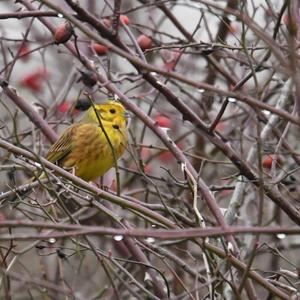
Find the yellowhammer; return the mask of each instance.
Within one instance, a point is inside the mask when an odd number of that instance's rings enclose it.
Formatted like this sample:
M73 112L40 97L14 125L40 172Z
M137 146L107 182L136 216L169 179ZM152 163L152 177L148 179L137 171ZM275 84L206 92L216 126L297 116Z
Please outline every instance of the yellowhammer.
M111 100L103 104L98 104L89 108L84 114L80 122L74 124L67 128L56 142L49 150L46 157L51 163L56 163L63 168L73 170L77 176L87 181L92 181L107 172L114 164L116 159L120 158L124 152L127 142L127 133L126 129L127 121L125 108L118 102Z

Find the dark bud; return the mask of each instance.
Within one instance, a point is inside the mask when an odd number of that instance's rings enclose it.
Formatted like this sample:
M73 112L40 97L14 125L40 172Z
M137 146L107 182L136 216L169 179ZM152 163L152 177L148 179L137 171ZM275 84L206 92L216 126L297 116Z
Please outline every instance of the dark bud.
M16 185L15 175L16 169L14 165L7 173L8 178L11 184L12 183L14 185Z
M43 245L36 245L35 248L41 250L47 247Z
M208 48L201 50L201 54L205 55L209 55L217 50L218 49L212 48Z
M59 249L56 250L56 251L59 258L62 259L66 259L66 254Z
M81 75L79 79L76 81L78 82L82 81L84 85L88 87L92 87L97 84L97 79L95 74L91 72L86 72L80 71Z
M77 109L81 111L85 111L90 108L91 104L90 100L86 98L82 98L84 99L79 99L76 104L75 107Z

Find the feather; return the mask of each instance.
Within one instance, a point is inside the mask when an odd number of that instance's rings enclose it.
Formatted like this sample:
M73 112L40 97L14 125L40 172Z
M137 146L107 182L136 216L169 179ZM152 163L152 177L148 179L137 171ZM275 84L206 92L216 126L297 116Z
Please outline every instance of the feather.
M77 128L80 124L73 124L72 126L66 129L66 130L60 137L51 147L48 152L46 159L53 163L57 163L58 162L64 158L71 152L73 144L72 142L73 140L73 136Z

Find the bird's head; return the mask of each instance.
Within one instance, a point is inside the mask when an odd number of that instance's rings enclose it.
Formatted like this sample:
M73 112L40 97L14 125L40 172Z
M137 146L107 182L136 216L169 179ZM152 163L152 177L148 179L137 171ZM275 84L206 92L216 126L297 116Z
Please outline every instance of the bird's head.
M117 129L122 129L126 128L128 114L122 104L113 100L110 100L102 104L96 104L88 109L83 117L83 121L94 122L98 124L100 120L103 125L110 125Z

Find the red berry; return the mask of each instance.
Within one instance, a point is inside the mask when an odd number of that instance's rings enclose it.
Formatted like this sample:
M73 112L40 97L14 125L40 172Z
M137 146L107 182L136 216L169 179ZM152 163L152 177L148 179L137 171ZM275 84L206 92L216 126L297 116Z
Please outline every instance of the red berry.
M163 162L168 162L173 158L173 154L169 151L163 151L163 153L162 151L160 155L159 153L159 160Z
M226 126L224 122L218 122L215 128L216 130L221 132L224 131L224 130Z
M161 127L168 128L172 128L172 122L169 118L165 116L160 114L155 117L155 120L156 124L160 126Z
M63 113L67 112L70 108L71 107L71 103L66 101L63 101L58 107L58 111L62 113Z
M66 21L66 22L58 26L54 34L54 39L57 44L65 43L70 39L73 34L74 33L73 28L70 22Z
M231 22L229 26L229 32L233 34L237 32L238 32L238 27L237 23Z
M58 106L58 112L64 114L68 112L68 114L72 115L73 117L78 115L80 111L81 110L79 110L75 107L74 107L72 102L64 101Z
M92 46L95 52L99 55L104 55L108 52L108 48L104 45L97 43L93 43Z
M49 73L45 70L38 70L36 71L31 73L25 76L20 80L20 84L25 87L30 89L35 92L39 92L42 91L42 81L48 77L49 75Z
M143 51L151 48L153 43L152 40L152 39L145 35L140 35L137 39L138 44Z
M163 151L160 155L159 153L159 160L166 163L170 162L174 156L170 151L166 150L167 151ZM183 145L180 141L177 145L177 146L179 149L183 149Z
M126 24L124 25L129 25L130 23L130 18L129 20L128 16L124 15L120 15L120 21L121 25Z
M42 84L40 80L34 75L28 75L21 79L20 84L23 86L28 88L32 90L32 91L39 92L42 90Z
M262 163L263 167L270 169L272 167L272 163L275 158L275 156L273 155L268 155L264 157Z
M30 50L26 43L23 43L20 48L19 51L19 56L21 60L26 61L29 59L29 53L28 53Z

